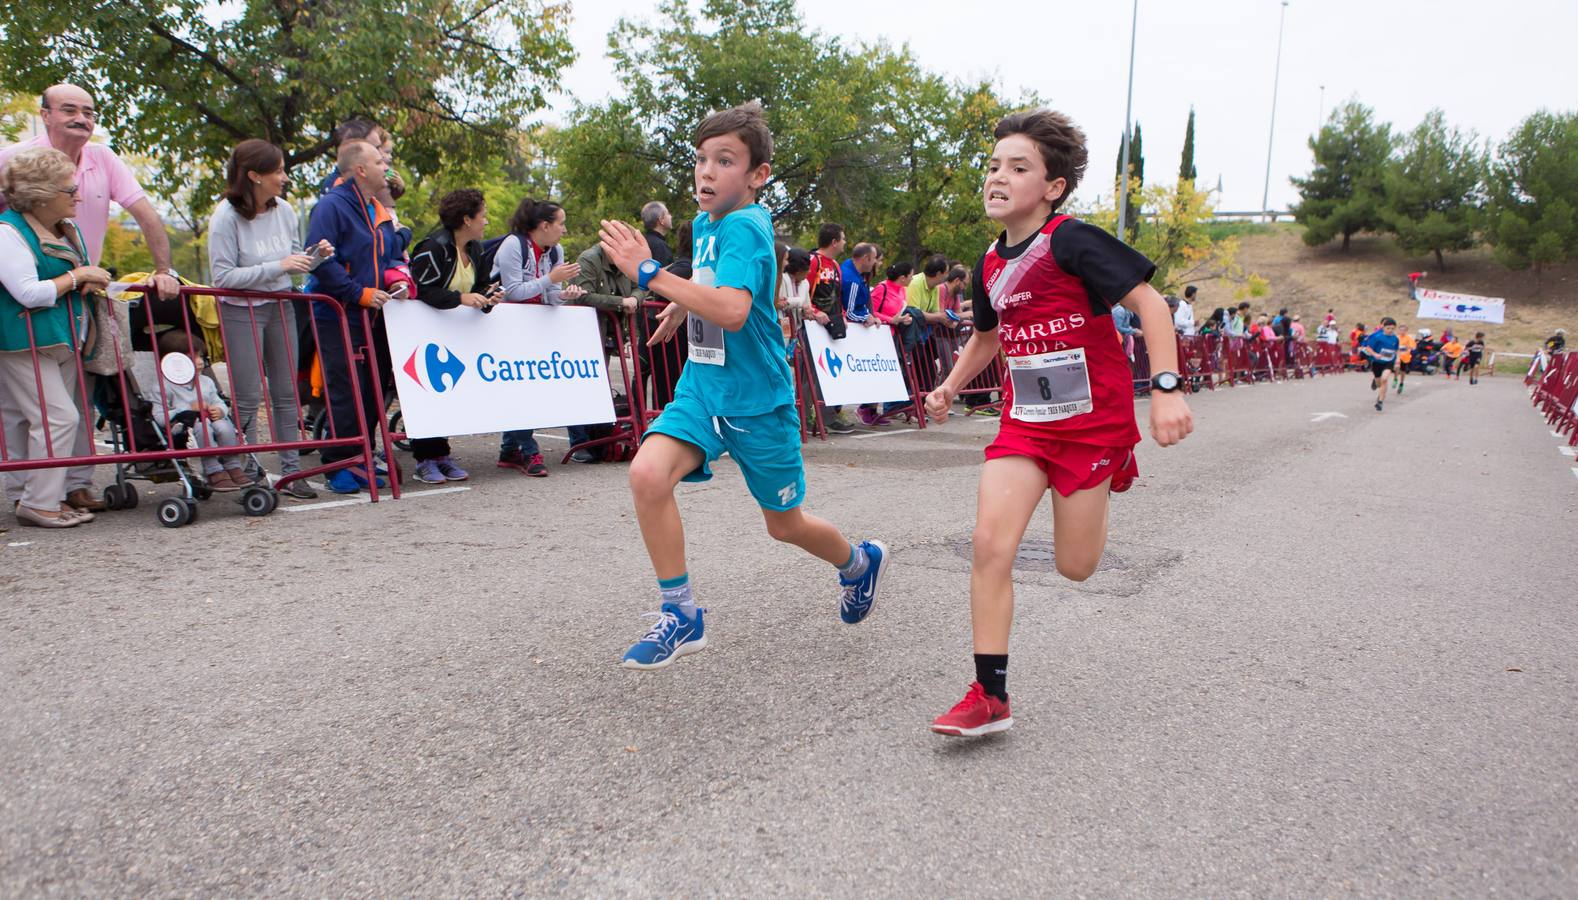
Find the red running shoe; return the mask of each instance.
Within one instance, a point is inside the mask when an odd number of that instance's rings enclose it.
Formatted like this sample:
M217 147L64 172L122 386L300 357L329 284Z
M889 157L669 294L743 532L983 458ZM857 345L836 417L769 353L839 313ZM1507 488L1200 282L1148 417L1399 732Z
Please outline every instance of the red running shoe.
M1013 723L1008 702L988 695L978 681L971 684L964 698L946 714L939 717L932 723L932 730L937 733L952 736L979 736L1012 728Z

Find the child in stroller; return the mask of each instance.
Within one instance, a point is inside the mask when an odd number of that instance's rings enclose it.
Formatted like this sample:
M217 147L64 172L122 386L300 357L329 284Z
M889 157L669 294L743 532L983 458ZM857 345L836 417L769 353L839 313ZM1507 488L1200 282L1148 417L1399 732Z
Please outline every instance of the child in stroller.
M146 399L152 404L154 421L161 430L169 422L171 446L181 446L183 433L195 436L198 447L235 447L241 445L240 437L230 417L230 411L212 378L201 372L206 347L201 337L181 330L171 330L161 335L158 341L161 368L167 356L184 355L190 359L192 376L183 383L167 378L158 379L159 383L146 388ZM253 485L242 469L242 460L237 456L203 456L202 465L208 486L217 492L234 492Z

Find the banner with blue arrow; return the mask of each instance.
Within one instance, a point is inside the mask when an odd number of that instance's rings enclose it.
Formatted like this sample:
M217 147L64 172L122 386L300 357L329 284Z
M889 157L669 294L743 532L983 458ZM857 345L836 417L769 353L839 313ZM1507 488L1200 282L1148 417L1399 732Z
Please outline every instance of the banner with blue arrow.
M1452 293L1422 288L1416 290L1418 305L1417 318L1480 322L1503 324L1505 299Z

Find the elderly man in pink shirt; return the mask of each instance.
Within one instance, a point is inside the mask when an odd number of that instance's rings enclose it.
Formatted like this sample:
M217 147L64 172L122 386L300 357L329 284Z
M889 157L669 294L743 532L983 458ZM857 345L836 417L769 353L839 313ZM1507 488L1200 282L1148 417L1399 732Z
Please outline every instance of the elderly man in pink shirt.
M91 265L98 265L109 224L109 207L112 200L128 212L138 224L155 263L154 282L162 298L176 297L178 283L171 273L171 254L163 221L125 163L107 145L90 143L98 115L92 96L76 85L60 84L48 88L41 97L40 117L46 129L43 134L0 151L0 168L15 154L34 146L48 146L62 151L77 165L76 178L80 200L75 222L82 233Z
M156 265L152 282L162 298L176 298L179 286L171 271L169 240L162 220L130 170L108 146L90 143L98 115L92 96L76 85L60 84L48 88L41 97L40 117L45 129L43 134L0 151L0 169L16 154L33 147L51 147L64 153L76 166L77 210L74 221L81 232L90 264L98 266L109 225L109 209L111 200L129 212L138 224ZM94 496L91 465L68 469L66 502L77 509L93 512L105 509L105 504ZM5 418L6 443L12 458L17 458L26 426L12 410ZM4 480L7 498L20 495L22 480L19 474L12 472ZM78 446L90 446L86 433ZM85 415L81 429L87 433L88 423Z

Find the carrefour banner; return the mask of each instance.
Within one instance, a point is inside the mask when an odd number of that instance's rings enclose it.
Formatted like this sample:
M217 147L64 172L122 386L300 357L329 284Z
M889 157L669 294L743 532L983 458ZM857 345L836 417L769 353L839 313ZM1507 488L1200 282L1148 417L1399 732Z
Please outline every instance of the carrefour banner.
M1418 309L1417 317L1422 318L1485 322L1497 324L1503 324L1505 299L1450 293L1421 288L1417 289Z
M880 325L873 327L850 323L845 339L834 341L820 324L807 319L805 326L809 351L812 355L824 402L834 406L910 399L890 326Z
M466 307L439 311L417 300L393 301L384 307L396 383L407 433L414 438L497 432L505 430L612 422L615 415L595 309L502 303L486 314Z

